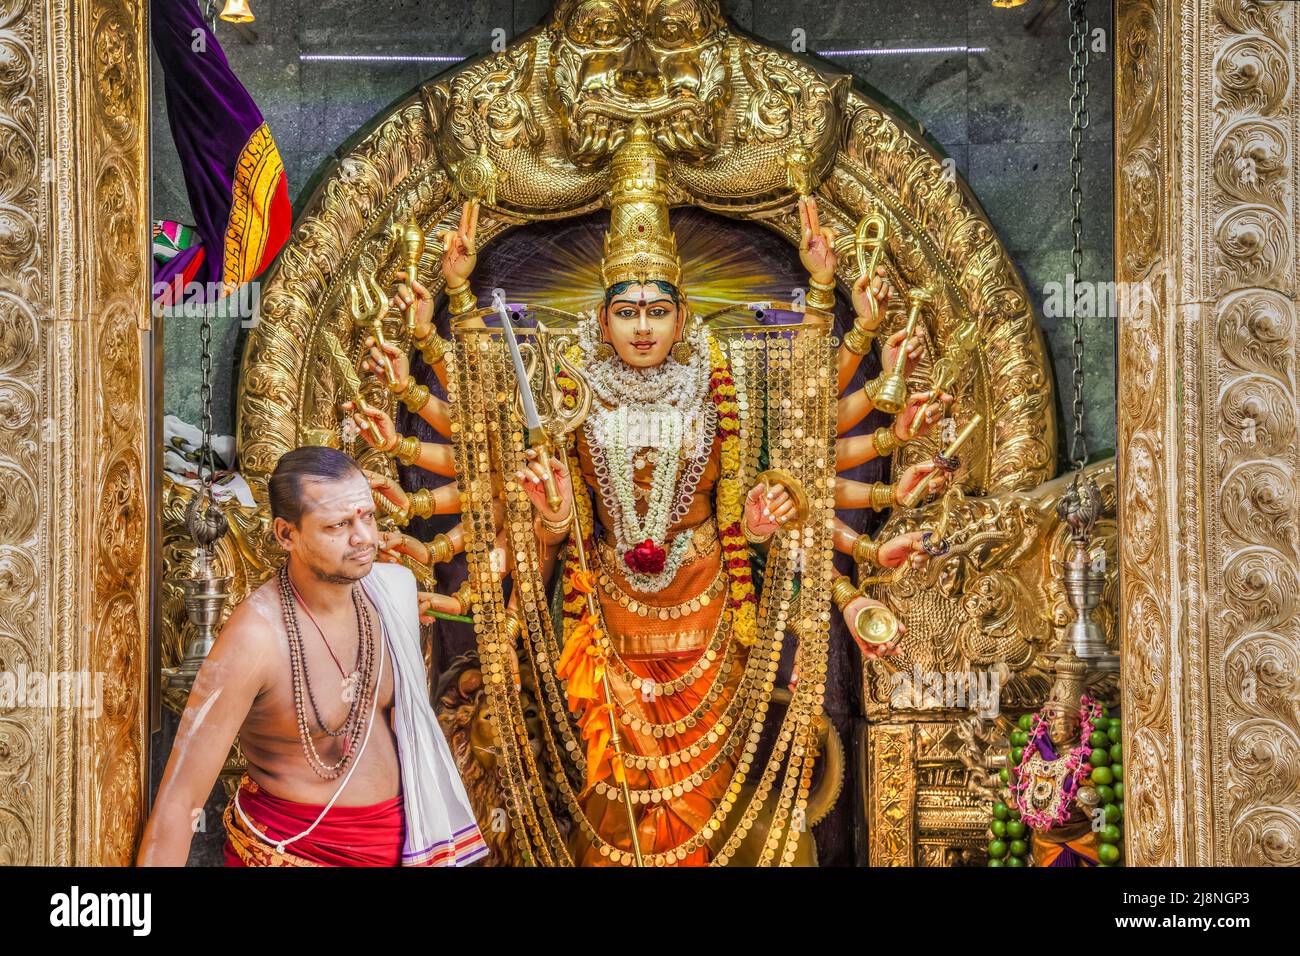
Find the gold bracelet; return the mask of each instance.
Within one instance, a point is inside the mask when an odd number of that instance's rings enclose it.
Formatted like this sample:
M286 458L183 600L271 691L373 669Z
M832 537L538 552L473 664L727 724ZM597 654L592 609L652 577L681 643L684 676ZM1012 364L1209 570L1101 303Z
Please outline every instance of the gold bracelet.
M539 513L538 517L541 525L544 530L551 533L568 534L571 529L571 516L559 521L552 521Z
M863 388L864 392L874 408L879 390L887 373L882 372L879 376L868 381Z
M424 359L425 363L432 367L444 359L446 351L446 342L437 334L436 330L432 330L427 338L413 342Z
M408 387L401 393L397 395L410 413L418 414L430 398L430 390L423 385L413 384L412 380L408 379Z
M434 513L434 506L433 491L426 488L421 488L410 494L408 508L412 516L420 518L430 518Z
M460 603L462 610L462 615L469 614L473 605L477 599L472 587L470 580L467 578L462 584L451 596L452 598Z
M870 491L870 506L872 510L881 511L897 506L897 501L894 486L887 483L873 482Z
M834 281L827 283L821 283L809 277L810 290L806 297L806 301L809 306L824 311L831 311L834 307L835 298L834 294L836 287Z
M414 465L419 456L421 449L421 443L417 436L399 436L396 444L388 451L389 455L395 458L401 463L409 466Z
M867 534L862 534L854 542L851 555L855 563L859 565L868 564L874 565L878 563L877 558L881 546Z
M869 330L861 326L856 321L844 336L843 345L856 355L864 355L868 353L876 337L876 330Z
M503 635L505 641L513 646L521 633L523 633L524 625L516 610L512 609L506 611L505 616L505 623Z
M470 284L466 282L458 286L445 288L449 301L449 311L454 315L460 315L472 311L476 306L476 299L470 290Z
M394 397L400 398L408 392L415 384L414 378L409 375L397 386L389 385L389 389Z
M449 537L444 533L437 533L427 546L430 553L430 564L446 563L454 557L454 547Z
M838 609L842 612L849 602L861 594L846 575L839 575L832 581L831 592L832 599Z
M902 443L897 437L892 427L888 426L883 426L875 430L872 439L872 443L878 458L885 458L890 456Z

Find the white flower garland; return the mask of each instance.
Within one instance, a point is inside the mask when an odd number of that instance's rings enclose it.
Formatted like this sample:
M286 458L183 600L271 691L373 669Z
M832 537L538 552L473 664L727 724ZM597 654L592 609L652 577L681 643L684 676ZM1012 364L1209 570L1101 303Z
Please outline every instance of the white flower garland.
M717 428L717 410L708 399L708 337L701 326L688 336L693 348L689 362L680 363L670 356L659 366L643 370L628 366L617 355L601 361L594 357L600 338L595 316L589 316L579 327L579 344L586 360L584 372L600 405L594 404L584 428L597 476L597 483L612 522L619 555L648 539L662 546L668 529L685 514L711 452ZM667 436L655 444L660 450L652 476L649 502L644 519L637 514L633 475L637 451L648 444L629 445L629 411L635 407L655 436ZM691 534L677 534L667 548L664 569L657 573L629 572L626 577L633 586L646 593L659 592L673 580L689 548ZM693 445L679 483L679 455L686 436Z

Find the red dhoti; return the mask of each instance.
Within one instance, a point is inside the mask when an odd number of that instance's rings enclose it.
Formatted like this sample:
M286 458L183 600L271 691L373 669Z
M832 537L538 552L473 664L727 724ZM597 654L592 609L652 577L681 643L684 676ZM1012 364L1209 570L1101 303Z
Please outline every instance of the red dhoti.
M273 845L276 841L295 836L310 827L320 814L324 806L297 803L271 795L245 775L238 791L239 808L262 836L252 833L232 801L228 804L223 818L228 838L225 848L225 866L401 866L405 826L402 795L368 806L334 806L310 833L288 845L281 854Z

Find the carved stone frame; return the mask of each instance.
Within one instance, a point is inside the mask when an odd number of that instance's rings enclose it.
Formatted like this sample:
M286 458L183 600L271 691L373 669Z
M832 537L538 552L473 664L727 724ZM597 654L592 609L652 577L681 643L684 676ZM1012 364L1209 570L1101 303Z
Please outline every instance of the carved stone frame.
M0 271L0 649L0 672L102 674L102 712L89 708L31 706L0 710L0 865L123 865L132 861L146 806L148 631L151 597L148 429L149 279L147 4L140 0L9 0L0 6Z
M1140 865L1295 865L1300 862L1300 736L1296 676L1300 669L1300 521L1298 510L1297 371L1297 168L1300 120L1295 89L1300 73L1300 11L1296 4L1219 0L1117 0L1115 278L1121 283L1119 341L1120 552L1128 861Z

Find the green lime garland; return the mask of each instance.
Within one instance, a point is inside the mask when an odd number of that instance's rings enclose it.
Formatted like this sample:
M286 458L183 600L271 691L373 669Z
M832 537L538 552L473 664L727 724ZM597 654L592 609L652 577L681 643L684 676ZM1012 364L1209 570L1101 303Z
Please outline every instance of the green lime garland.
M1094 813L1093 827L1098 839L1099 867L1122 866L1124 794L1120 717L1110 717L1108 708L1102 708L1102 716L1095 719L1087 745L1091 749L1080 772L1087 773L1087 783L1097 791L1100 801ZM994 802L989 826L987 850L989 867L1023 867L1028 865L1031 833L1007 790ZM1008 765L1000 770L1000 780L1008 788L1020 763L1034 723L1035 714L1028 713L1021 715L1008 740L1009 752Z

